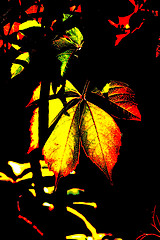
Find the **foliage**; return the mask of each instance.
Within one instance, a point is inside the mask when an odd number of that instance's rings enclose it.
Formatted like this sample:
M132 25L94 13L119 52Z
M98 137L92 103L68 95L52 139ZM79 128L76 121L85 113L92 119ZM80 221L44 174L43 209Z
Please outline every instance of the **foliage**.
M10 82L13 84L17 82L22 82L26 75L31 73L34 69L33 62L42 56L42 65L37 64L39 71L39 75L46 75L46 78L42 78L37 82L30 76L28 89L34 88L30 99L30 94L27 98L24 111L30 116L27 118L29 141L23 164L11 160L7 162L7 167L12 168L12 175L0 171L0 180L6 182L18 185L20 189L25 188L30 195L39 203L51 213L55 211L58 217L57 205L53 201L54 197L58 203L60 197L56 199L61 187L59 179L63 177L69 177L74 174L81 163L81 154L85 153L86 159L90 159L92 163L98 167L97 172L103 172L112 186L114 184L114 180L112 176L114 168L123 147L121 139L122 136L120 122L124 124L123 120L141 121L141 116L134 92L130 86L125 82L116 80L108 80L107 71L105 71L105 80L101 81L97 77L96 81L86 75L82 82L76 79L72 74L76 65L78 70L77 75L77 79L82 70L76 63L81 60L81 56L89 55L88 51L87 24L82 26L86 19L83 3L79 0L75 1L68 1L62 6L55 2L55 8L51 9L47 5L46 1L20 1L16 6L11 6L12 15L9 11L2 15L0 34L0 50L3 57L7 55L9 64ZM118 23L107 18L108 23L116 28L116 39L113 45L115 46L120 45L123 38L133 33L141 28L146 20L146 14L144 18L140 15L148 10L145 7L145 0L141 4L137 1L129 1L134 7L134 11L130 14L124 17L118 16ZM67 204L65 210L83 221L91 236L84 234L76 234L68 235L65 239L93 239L97 240L110 238L114 238L112 234L106 233L100 233L82 213ZM21 206L23 191L19 191L17 205L18 217L20 221L23 221L33 228L39 235L43 236L43 227L38 227ZM67 197L76 197L82 195L87 190L77 187L70 187L65 193ZM88 201L81 199L71 202L75 205L89 207L96 209L98 206L96 202ZM93 40L97 44L91 52L94 52L95 48L103 49L103 42L99 36L94 36ZM132 27L131 21L135 14L140 20L138 26ZM141 239L148 235L142 235L136 239ZM94 21L99 21L95 14ZM100 58L95 60L102 61ZM48 56L52 57L50 60Z

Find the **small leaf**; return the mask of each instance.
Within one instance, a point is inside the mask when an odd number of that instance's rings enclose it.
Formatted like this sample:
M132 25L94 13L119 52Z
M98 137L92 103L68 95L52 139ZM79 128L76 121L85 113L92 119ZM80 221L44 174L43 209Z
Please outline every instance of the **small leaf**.
M21 54L15 59L15 63L12 63L11 70L11 79L18 75L19 74L24 70L24 66L22 64L16 63L16 60L19 60L25 63L25 62L28 63L30 62L30 56L29 52L26 52Z
M87 101L86 101L84 105L82 116L80 129L81 133L82 144L86 154L105 174L112 182L112 170L117 161L117 158L119 154L119 150L121 145L121 133L117 125L111 116L103 110L97 106Z
M74 188L67 190L67 195L78 195L82 192L84 192L84 189Z
M79 132L80 110L80 104L78 103L73 107L68 110L68 115L63 114L62 116L56 125L50 136L45 144L43 148L43 152L44 158L49 167L49 169L53 171L55 175L55 187L57 187L57 183L59 178L64 177L70 174L76 167L79 161Z
M33 27L41 27L41 24L39 23L35 20L29 20L25 22L20 25L19 28L20 31Z
M77 51L78 50L80 50L83 44L83 36L79 29L75 27L73 28L65 31L65 33L62 37L56 38L53 42L53 46L57 49L58 53L57 54L57 58L61 63L61 76L63 77L67 67L69 60Z
M63 12L63 17L62 22L63 22L72 17L74 16L71 14L64 14Z
M28 63L30 62L30 56L29 52L25 52L21 54L16 58L16 60L20 60L25 61Z
M73 85L70 81L66 80L65 89L65 93L70 92L75 93L80 96L80 93L78 91Z
M11 79L18 75L19 74L24 70L24 67L20 64L13 63L11 67Z
M0 181L4 181L14 183L16 182L11 178L7 176L7 175L2 172L0 172Z
M106 84L102 90L96 88L91 92L93 93L100 96L104 98L107 96L110 103L114 105L112 106L117 106L117 113L114 113L114 116L120 118L127 120L134 120L141 121L141 115L138 108L137 104L135 101L135 94L131 88L130 89L127 83L116 81L111 81L111 82ZM121 116L118 115L118 111L122 112L121 113Z
M12 169L14 174L17 176L21 175L26 169L30 169L31 168L31 164L29 163L23 163L21 164L16 162L10 161L9 160L8 165L10 165Z
M67 68L67 63L68 65L69 60L74 52L76 50L72 49L70 50L66 50L66 51L61 53L57 55L58 60L62 63L61 66L61 76L63 76Z
M137 104L135 101L135 95L132 89L130 89L128 85L126 83L114 81L111 81L109 84L108 97L109 101L117 106L121 109L123 110L123 117L121 117L125 119L141 121L141 115L137 106Z

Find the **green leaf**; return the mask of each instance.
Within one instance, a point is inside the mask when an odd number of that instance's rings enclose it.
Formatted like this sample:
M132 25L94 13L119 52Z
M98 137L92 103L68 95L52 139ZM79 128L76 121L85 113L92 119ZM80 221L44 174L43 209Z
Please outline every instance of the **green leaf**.
M67 64L69 63L69 60L74 53L76 51L73 49L69 50L68 50L57 55L58 60L62 63L61 66L61 76L63 76L67 68Z
M69 36L69 37L74 43L77 47L81 47L82 46L83 36L79 29L75 27L71 29L66 31L67 36Z
M71 14L64 14L63 12L63 16L62 21L63 22L72 17L74 16Z
M67 190L67 195L78 195L82 192L84 192L84 189L74 188Z
M61 63L61 76L63 77L66 71L69 61L72 56L78 56L74 54L79 50L80 50L83 44L83 36L79 29L75 27L73 28L65 31L65 34L61 37L57 38L53 41L53 45L57 50L57 58Z

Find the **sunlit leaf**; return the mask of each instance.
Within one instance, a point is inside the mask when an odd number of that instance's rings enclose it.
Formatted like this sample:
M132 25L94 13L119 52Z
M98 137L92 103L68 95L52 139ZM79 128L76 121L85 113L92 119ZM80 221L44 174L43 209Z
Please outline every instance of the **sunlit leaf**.
M46 194L52 194L54 192L55 188L55 186L50 186L52 187L44 187L43 189Z
M22 174L24 170L29 169L31 168L31 164L29 163L23 163L21 164L16 162L10 161L9 160L8 165L10 165L11 166L13 171L16 176L18 176Z
M54 205L47 202L44 202L42 205L46 207L48 207L49 211L55 210L54 209Z
M68 92L77 93L80 97L80 93L78 91L73 85L70 81L66 80L65 88L65 92Z
M87 236L83 234L76 234L72 235L66 236L66 239L71 240L86 240L87 238Z
M54 172L55 176L55 186L57 186L57 182L60 177L64 177L70 174L76 167L78 163L79 159L79 131L80 111L80 107L79 103L73 107L68 110L68 115L64 114L62 116L58 122L50 136L45 144L43 149L43 153L45 160L48 164L49 168Z
M103 110L97 106L91 103L86 101L84 105L82 116L80 129L81 133L82 144L87 156L101 169L110 180L112 180L112 170L114 166L117 161L117 158L119 154L119 150L121 145L121 133L117 125L111 116L108 114Z
M74 205L83 205L90 206L96 208L97 208L97 204L94 202L73 202Z
M92 89L92 93L96 94L104 98L107 98L111 104L112 106L116 106L117 108L116 114L114 111L114 116L120 118L127 120L134 120L141 121L141 115L136 102L135 101L135 94L131 88L126 83L117 81L111 81L104 86L102 90L100 90L96 88L93 91ZM121 112L120 113L120 114L117 113Z
M19 50L21 47L20 46L16 44L12 44L12 47L17 50Z
M64 14L63 12L63 19L62 20L63 22L72 17L74 16L71 14Z
M7 175L2 172L0 172L0 181L5 181L13 183L15 183L15 181L11 178L7 176Z
M11 69L11 78L13 78L19 74L24 70L24 67L20 64L13 63Z
M78 195L82 192L84 192L84 189L74 188L67 190L67 195Z
M30 56L29 52L26 52L21 54L15 59L15 63L12 63L11 70L11 79L18 75L19 74L24 70L23 62L24 60L24 63L29 63L30 61ZM18 60L22 61L22 64L16 63L16 60Z
M35 20L29 20L25 22L20 25L19 28L20 31L33 27L41 27L41 24L39 23Z
M102 93L106 93L106 89L108 93L108 98L110 102L114 104L118 107L123 110L123 114L122 118L131 120L135 120L140 121L141 119L141 115L137 106L137 104L135 101L135 95L132 89L130 89L128 85L126 83L114 81L111 81L110 83L105 86L102 90Z
M30 129L29 127L30 135L30 145L27 153L29 154L31 151L39 147L39 127L38 129L39 123L39 108L36 108L33 112L33 114L30 121Z
M26 174L20 178L19 177L16 181L16 183L22 181L26 180L31 179L33 178L33 174L34 173L30 172Z
M41 166L41 171L42 177L46 177L50 176L50 177L54 176L54 173L48 169L48 165L46 164L44 160L40 160L39 162Z
M24 61L28 63L30 62L30 56L29 52L25 52L21 54L16 58L16 60L20 60Z
M31 151L39 147L39 107L36 107L33 111L32 118L31 116L30 123L30 129L29 127L30 135L30 145L27 153L29 154ZM61 100L58 98L51 98L49 101L49 106L48 119L49 119L48 123L48 127L50 127L54 121L57 116L63 108L63 104ZM40 83L36 89L34 91L31 99L27 105L26 107L30 107L40 99L41 83ZM77 96L80 96L80 94L74 86L67 80L66 79L65 89L65 93L77 94ZM52 89L52 84L50 84L50 91L49 96L55 96ZM70 94L68 98L67 96L67 102L71 101L74 97L70 97Z
M32 194L35 198L36 197L36 193L35 189L28 189Z

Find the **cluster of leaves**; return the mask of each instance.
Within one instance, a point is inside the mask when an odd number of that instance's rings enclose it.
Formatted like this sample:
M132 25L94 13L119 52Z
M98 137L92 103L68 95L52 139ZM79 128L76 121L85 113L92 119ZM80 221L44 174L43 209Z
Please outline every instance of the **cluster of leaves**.
M115 31L116 35L115 46L117 46L123 39L129 35L133 34L133 33L141 28L150 14L155 17L159 16L158 15L158 11L156 10L151 10L147 8L146 4L147 0L138 1L134 0L129 0L129 4L132 6L133 10L132 12L125 16L120 16L122 15L117 16L117 21L113 21L112 19L108 19L108 22L116 29ZM157 48L156 54L158 55L158 45Z
M51 171L51 175L55 177L55 185L54 190L56 189L59 179L67 176L74 171L79 163L80 150L81 145L86 155L107 177L112 185L112 171L117 161L121 144L121 132L116 122L113 117L129 120L141 121L141 116L137 104L135 101L135 95L131 88L125 83L116 81L110 81L101 89L96 88L90 89L90 81L87 81L81 94L73 85L70 81L66 80L66 73L69 66L70 59L78 56L79 51L83 48L83 44L85 40L80 30L76 25L68 24L75 14L81 14L81 5L71 1L67 10L47 21L45 11L45 5L41 0L35 1L26 4L19 0L19 8L16 14L16 21L6 19L2 25L0 45L1 50L5 53L12 49L15 57L12 62L10 69L10 75L11 79L16 79L30 63L34 52L40 50L42 45L49 44L49 49L54 49L55 53L56 65L59 70L59 76L55 79L44 79L34 91L31 99L26 107L32 114L30 121L30 144L27 153L29 157L37 148L43 156L48 167ZM110 105L115 111L111 115L97 103L90 102L90 96L101 98L104 106ZM14 183L21 181L19 178L13 179L1 173L0 177ZM40 133L43 127L42 117L47 119L47 126L43 132L43 137ZM84 217L68 207L68 211L78 216L88 224ZM92 227L94 239L101 239L104 235L100 237ZM37 172L25 177L22 180L34 177ZM30 188L30 192L35 195L34 188ZM33 37L33 32L38 33ZM60 80L58 83L59 78L63 80L63 84ZM33 168L30 164L28 168ZM53 211L53 206L49 206ZM82 235L82 239L87 236ZM53 187L50 192L53 193Z
M81 5L77 3L68 2L67 6L62 13L57 14L53 15L51 19L47 20L47 10L46 3L40 0L38 1L33 0L28 2L19 1L18 5L14 6L11 5L10 9L2 15L6 16L1 23L0 42L0 51L8 54L12 56L12 62L10 71L11 79L14 78L22 72L27 66L30 62L35 51L39 51L39 45L41 49L49 44L50 48L54 48L57 52L56 57L61 66L60 76L63 77L67 67L70 58L74 56L78 57L77 50L80 50L83 44L83 36L79 29L72 24L67 24L65 23L75 16L73 14L80 15L81 11ZM12 14L9 14L10 10Z
M104 104L109 100L110 104L115 106L122 112L121 116L123 119L136 120L141 121L141 116L134 98L134 94L127 84L120 82L112 81L106 84L102 90L95 89L87 92L89 83L88 80L81 95L76 88L67 80L65 85L64 94L66 98L66 104L64 107L62 102L58 97L62 89L61 85L58 91L55 95L50 87L49 102L49 116L48 131L45 144L44 145L42 151L45 160L48 164L49 168L55 173L55 184L57 187L57 182L60 177L64 177L74 170L79 162L80 144L81 144L87 156L101 169L112 183L112 170L117 160L121 143L121 133L119 128L111 116L105 111L96 105L88 101L86 95L95 94L103 98ZM39 121L38 123L39 115L39 106L41 83L33 94L32 98L27 107L36 106L31 119L31 125L30 129L31 141L28 153L39 147L39 137L38 133Z

